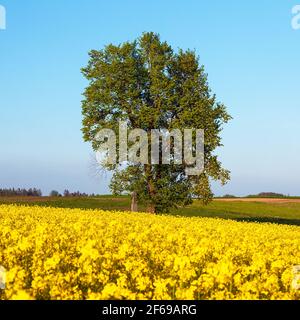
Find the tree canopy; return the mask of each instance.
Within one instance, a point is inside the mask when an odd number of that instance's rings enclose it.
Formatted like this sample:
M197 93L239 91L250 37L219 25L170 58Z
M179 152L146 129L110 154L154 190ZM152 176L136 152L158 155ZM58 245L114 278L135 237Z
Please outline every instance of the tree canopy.
M84 99L82 103L83 125L82 129L84 140L91 142L95 151L100 146L95 137L100 129L107 128L112 129L118 134L118 121L125 121L129 129L140 128L146 131L149 136L152 129L183 130L187 128L203 129L205 134L204 149L204 170L200 175L188 176L185 171L186 163L177 164L173 161L168 164L146 164L128 163L125 168L118 165L106 165L107 169L112 170L113 174L110 186L113 193L118 194L126 192L133 193L138 202L146 204L149 212L165 212L174 207L190 204L195 196L201 199L207 204L213 197L210 184L212 180L220 181L223 185L229 178L229 171L223 168L218 158L214 153L217 147L221 146L221 132L223 125L231 119L224 105L216 100L216 96L211 93L204 68L199 62L199 58L193 50L174 50L167 42L163 42L158 34L150 32L142 34L137 40L117 45L110 44L101 50L92 50L89 54L90 58L87 66L81 70L89 83L84 93ZM117 143L118 150L122 147Z

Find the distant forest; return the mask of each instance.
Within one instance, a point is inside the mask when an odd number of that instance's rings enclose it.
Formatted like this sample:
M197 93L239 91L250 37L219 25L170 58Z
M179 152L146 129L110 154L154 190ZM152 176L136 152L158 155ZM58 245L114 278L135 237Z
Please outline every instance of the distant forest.
M40 197L42 196L42 192L40 189L34 188L27 189L23 188L17 188L1 189L0 187L0 196L6 197L11 196L29 196ZM52 190L49 195L51 197L89 197L98 196L94 194L88 194L79 192L79 191L75 192L71 192L68 190L64 190L63 194L62 194L55 190ZM279 194L281 193L267 192L263 192L255 195L248 195L243 197L248 198L286 198L290 197L289 195ZM239 198L234 195L228 194L227 194L222 197L225 198Z
M27 189L29 190L25 189L17 188L19 189L12 188L8 189L0 189L0 196L34 196L38 197L42 196L42 193L40 189L33 188Z
M285 195L280 193L268 192L261 192L261 193L253 195L248 195L244 197L247 198L285 198L290 197L289 195ZM236 196L229 194L227 194L222 197L224 198L236 198Z
M21 196L29 196L40 197L42 196L42 192L40 189L34 188L27 189L23 188L11 188L7 189L0 189L0 197ZM68 190L64 190L63 195L58 192L59 191L53 190L49 195L49 196L54 197L63 197L61 196L68 197L82 197L95 196L94 194L90 195L86 194L87 193L82 193L78 191L76 192L71 192Z

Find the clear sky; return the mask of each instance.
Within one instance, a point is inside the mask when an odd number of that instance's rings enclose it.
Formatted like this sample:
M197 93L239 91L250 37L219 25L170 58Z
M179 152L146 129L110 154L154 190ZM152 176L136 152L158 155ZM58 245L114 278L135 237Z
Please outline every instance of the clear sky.
M251 1L229 0L147 0L113 0L109 1L93 0L25 0L0 0L7 12L7 29L0 32L0 187L37 187L47 194L51 189L101 193L107 192L108 176L96 176L93 169L92 152L90 145L83 142L81 132L81 95L86 84L79 69L87 64L89 49L100 49L109 42L116 44L139 37L144 30L157 32L175 48L195 49L205 67L211 88L217 95L218 100L224 102L234 119L225 128L222 135L224 147L217 151L225 167L232 171L232 180L224 188L214 184L214 190L217 195L228 193L239 195L268 191L300 195L300 125L300 31L291 28L292 9L300 0L261 0Z

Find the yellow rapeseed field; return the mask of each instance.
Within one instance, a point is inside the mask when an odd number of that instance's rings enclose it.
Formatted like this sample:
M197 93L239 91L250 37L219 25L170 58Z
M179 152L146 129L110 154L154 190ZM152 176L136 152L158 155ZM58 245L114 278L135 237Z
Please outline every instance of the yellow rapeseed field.
M0 291L0 299L300 299L300 292L291 286L293 278L292 267L300 264L300 227L237 222L210 218L192 218L165 216L157 216L140 213L100 211L96 210L62 209L3 205L0 208L0 264L7 270L6 289Z

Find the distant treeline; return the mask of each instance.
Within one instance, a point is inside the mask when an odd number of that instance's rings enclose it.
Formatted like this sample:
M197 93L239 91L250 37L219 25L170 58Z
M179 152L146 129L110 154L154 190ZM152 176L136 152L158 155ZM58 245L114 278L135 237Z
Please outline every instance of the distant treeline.
M19 189L12 188L8 189L0 189L0 196L30 196L41 197L42 195L42 193L40 189L33 188L27 189L29 190L25 189L17 188Z
M249 195L246 197L252 198L250 197L257 198L284 198L289 196L283 194L271 192L263 192L261 193L260 193L256 195Z
M62 194L55 190L54 190L50 192L50 197L83 197L94 196L93 194L91 195L84 193L78 192L80 191L74 192L70 192L69 190L65 190Z
M0 189L0 197L21 196L29 196L40 197L42 196L42 192L40 189L34 188L27 189L23 188L11 188L7 189ZM49 195L49 196L54 197L81 197L96 196L93 194L89 195L89 194L78 192L80 191L72 192L68 191L70 190L65 190L62 194L55 190L53 190Z
M290 195L286 195L278 193L270 192L261 192L261 193L254 195L248 195L244 197L249 198L288 198L289 196ZM222 197L224 198L236 198L236 196L228 194L227 194Z

